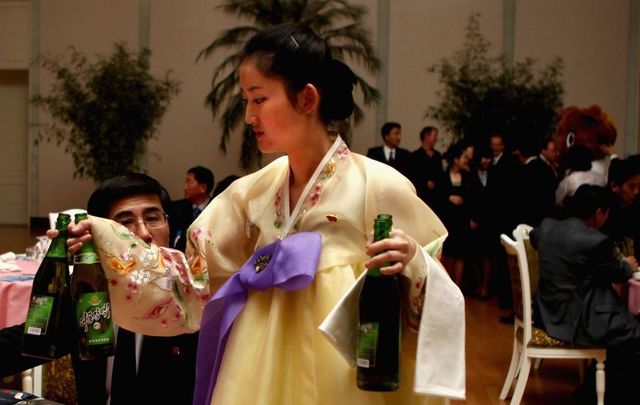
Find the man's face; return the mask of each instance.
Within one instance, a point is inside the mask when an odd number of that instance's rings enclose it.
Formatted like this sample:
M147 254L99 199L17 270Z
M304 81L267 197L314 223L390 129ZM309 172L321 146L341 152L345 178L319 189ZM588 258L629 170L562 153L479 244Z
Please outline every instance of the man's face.
M188 172L185 179L184 188L184 198L193 202L206 193L206 184L198 183L193 174Z
M139 194L141 195L127 196L115 201L111 206L108 213L108 218L124 225L128 228L135 234L147 243L154 243L159 246L165 247L169 247L169 225L162 206L159 196L152 194Z
M399 147L401 139L401 129L396 127L395 127L391 129L390 133L386 135L385 140L386 145L391 148L395 148Z
M432 149L436 146L438 139L438 132L437 130L433 130L424 137L424 141L425 147Z
M494 157L498 157L497 156L504 151L505 145L504 145L502 137L496 136L492 136L490 139L490 148L492 151Z
M552 141L551 141L547 143L547 147L543 149L542 150L541 152L545 159L551 163L555 163L558 159L558 154L555 145L556 144Z
M640 194L640 173L631 177L624 182L620 185L614 183L612 186L612 190L622 201L625 206L629 206L633 204Z

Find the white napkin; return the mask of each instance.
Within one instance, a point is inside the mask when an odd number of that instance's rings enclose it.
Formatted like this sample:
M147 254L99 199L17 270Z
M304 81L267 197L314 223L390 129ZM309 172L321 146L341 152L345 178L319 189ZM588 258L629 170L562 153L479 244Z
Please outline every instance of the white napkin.
M9 251L1 254L0 255L0 262L4 261L4 262L16 260L16 255L14 252L10 251Z
M465 340L464 299L461 292L455 285L441 265L422 249L421 251L428 269L427 284L418 340L414 389L415 394L432 395L463 400L465 399ZM352 368L355 366L355 358L357 339L356 330L358 311L358 297L366 271L343 296L318 328Z
M0 262L0 272L20 272L21 270L19 266L17 264L13 263L9 263L1 261Z

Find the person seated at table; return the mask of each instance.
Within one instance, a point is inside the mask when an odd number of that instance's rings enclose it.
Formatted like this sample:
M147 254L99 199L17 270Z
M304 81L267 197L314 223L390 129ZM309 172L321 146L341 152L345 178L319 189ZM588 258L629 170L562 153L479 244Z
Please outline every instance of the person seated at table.
M134 403L178 403L191 404L195 380L195 362L198 333L184 334L172 337L163 337L136 335L120 327L117 336L116 354L113 358L88 361L80 361L75 353L76 345L71 345L79 404L105 404L110 397L110 405ZM172 237L181 226L172 219L172 204L168 193L156 180L144 174L129 173L106 180L90 195L87 210L90 215L105 217L121 223L147 243L153 243L169 248ZM24 326L22 324L0 330L0 376L12 375L47 361L19 355ZM73 341L73 331L69 331L69 339ZM49 230L48 235L53 238L54 234ZM173 377L167 379L169 372ZM136 355L139 346L140 354Z
M635 255L636 259L640 259L640 226L637 221L640 216L640 164L640 155L631 155L624 159L618 158L611 161L608 177L608 186L614 196L614 202L610 211L608 219L601 229L601 231L611 237L619 250L626 255Z
M628 383L640 380L640 325L614 290L612 283L627 281L639 266L634 256L616 257L613 253L613 241L598 229L606 222L613 200L608 189L600 186L586 184L579 187L573 196L565 201L567 218L560 220L546 218L530 234L531 243L538 250L540 276L537 295L534 299L536 321L552 337L580 346L603 346L608 349L606 371L607 381L606 385L607 403L612 403Z

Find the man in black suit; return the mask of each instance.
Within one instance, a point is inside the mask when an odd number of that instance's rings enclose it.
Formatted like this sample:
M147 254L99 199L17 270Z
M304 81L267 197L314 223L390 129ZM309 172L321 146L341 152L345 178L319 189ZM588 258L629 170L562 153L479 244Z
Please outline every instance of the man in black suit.
M585 184L581 186L567 203L566 211L569 216L562 220L547 218L530 233L531 244L538 250L540 276L537 296L534 298L536 319L551 337L583 346L603 346L608 348L607 369L607 380L612 379L615 388L607 382L607 394L617 394L629 383L638 381L640 353L640 325L612 287L612 283L627 281L637 269L638 263L634 256L615 257L613 241L599 230L607 219L612 202L609 190L603 187Z
M401 140L401 125L396 122L386 122L381 129L381 134L384 144L380 146L369 148L367 153L367 157L388 164L409 178L411 153L407 150L399 147Z
M78 359L74 331L69 331L65 341L69 343L68 349L72 354L79 404L96 405L105 404L109 398L111 405L135 403L153 403L158 404L191 403L195 381L195 364L198 333L167 337L137 335L119 327L116 345L116 354L113 358L83 361ZM130 173L106 180L90 196L87 208L89 214L111 219L124 225L147 243L154 243L160 246L169 246L177 230L184 228L176 221L171 200L166 190L154 179L144 174ZM11 375L47 362L43 360L20 356L20 349L24 324L3 329L0 333L0 376ZM136 345L139 345L140 355L136 356ZM107 376L112 368L112 375ZM172 377L167 379L169 372Z
M488 171L487 196L489 202L488 215L495 238L494 252L496 253L496 261L495 280L498 305L503 314L500 318L501 323L514 323L512 303L511 282L508 273L507 258L504 250L498 241L501 233L510 234L517 225L516 212L513 207L517 199L516 193L520 170L524 167L507 146L504 135L499 133L492 133L489 137L489 147L493 156L491 165Z
M175 209L180 221L184 226L186 230L210 202L212 198L212 194L214 187L214 173L209 169L202 166L196 166L188 169L185 179L184 188L184 199L178 200L174 202ZM181 230L172 241L176 248L184 251L186 244L186 234Z
M418 196L437 213L439 213L440 205L439 199L440 195L439 189L440 183L444 174L443 167L443 156L435 147L438 140L438 128L431 126L427 126L421 129L419 136L421 142L421 146L411 153L410 179L414 185Z
M540 140L532 136L520 145L520 151L524 161L518 183L518 191L517 200L522 208L518 210L517 223L524 223L536 227L545 217L553 217L557 215L557 210L555 200L555 194L558 182L557 176L551 162L543 156L542 151L550 148L555 148L554 143L548 139Z

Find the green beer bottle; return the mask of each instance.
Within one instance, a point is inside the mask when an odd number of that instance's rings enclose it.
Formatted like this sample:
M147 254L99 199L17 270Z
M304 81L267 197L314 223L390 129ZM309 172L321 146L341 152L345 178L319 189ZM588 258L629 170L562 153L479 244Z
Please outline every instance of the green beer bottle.
M84 243L74 257L74 270L71 277L71 296L75 308L76 324L79 346L79 357L83 360L87 360L110 356L114 354L114 343L115 339L112 321L111 310L108 287L108 282L92 241ZM87 213L75 214L75 222L77 223L87 218Z
M21 351L22 355L49 359L57 358L69 351L69 331L73 330L73 320L71 304L69 293L69 273L66 242L67 236L67 227L70 222L69 214L60 213L57 218L56 228L59 232L58 236L53 239L49 248L37 271L33 283L28 311L24 329Z
M374 391L393 391L399 388L399 370L401 315L401 299L399 283L396 275L388 276L380 274L380 267L368 269L359 298L359 317L357 351L357 387L363 390ZM379 241L388 237L392 226L392 216L388 214L379 214L374 223L374 241Z

